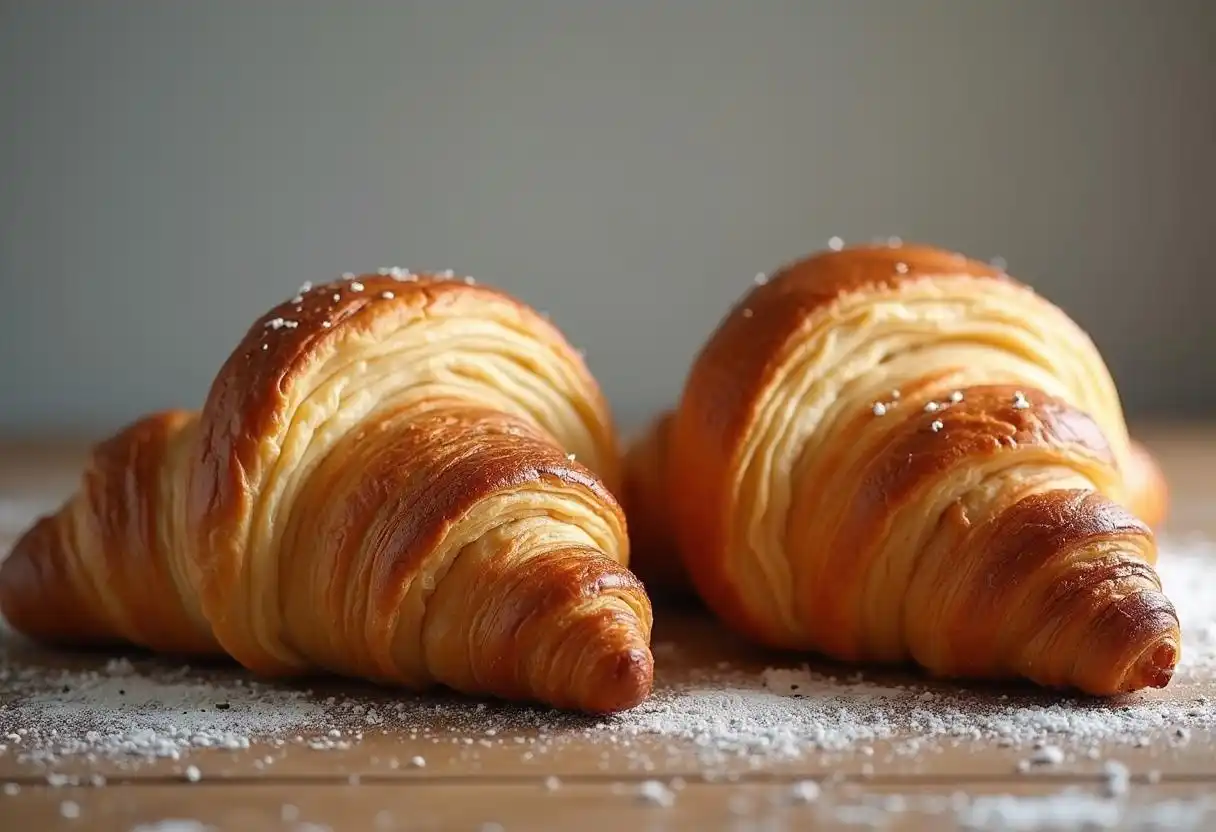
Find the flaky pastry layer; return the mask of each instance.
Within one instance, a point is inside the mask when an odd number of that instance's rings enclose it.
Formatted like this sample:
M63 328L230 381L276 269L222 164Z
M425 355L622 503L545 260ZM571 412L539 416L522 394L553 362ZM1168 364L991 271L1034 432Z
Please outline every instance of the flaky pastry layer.
M1006 274L949 252L918 246L871 246L828 252L791 265L749 293L726 318L697 357L671 424L665 478L672 530L686 572L703 598L726 620L763 643L861 661L916 661L936 673L959 676L1027 676L1042 683L1110 693L1166 683L1178 656L1177 620L1152 569L1157 554L1149 527L1119 505L1136 496L1135 461L1114 383L1092 341L1062 311ZM994 545L993 530L1024 547L1010 551Z
M502 292L464 280L394 271L303 288L256 322L219 372L200 413L155 414L97 448L81 490L61 511L31 529L0 568L0 607L16 628L50 641L122 640L170 651L225 652L259 673L281 675L328 671L416 689L441 684L468 692L542 701L558 706L602 712L632 707L649 693L652 676L650 600L631 573L625 520L614 497L620 466L607 404L579 355L546 319Z

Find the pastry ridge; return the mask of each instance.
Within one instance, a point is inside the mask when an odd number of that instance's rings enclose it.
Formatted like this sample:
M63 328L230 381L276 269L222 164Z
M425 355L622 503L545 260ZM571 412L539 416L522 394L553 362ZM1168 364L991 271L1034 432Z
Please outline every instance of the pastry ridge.
M56 514L39 519L0 566L0 610L20 632L54 642L130 642L168 652L226 653L260 675L289 676L327 671L420 690L439 684L471 694L523 699L594 712L628 709L649 695L653 674L650 598L628 568L630 550L625 518L614 496L620 464L608 405L580 355L543 316L501 291L453 276L388 271L310 286L256 320L217 374L201 410L149 415L94 448L79 490Z
M648 520L650 546L638 548L638 573L681 572L721 619L760 643L784 649L812 650L847 661L916 662L932 673L952 677L1014 677L1104 695L1167 684L1179 656L1178 620L1155 574L1156 544L1150 527L1163 517L1166 487L1154 460L1128 434L1114 382L1091 338L1061 310L1004 271L936 247L902 244L858 246L819 253L788 265L751 289L726 316L696 356L679 401L627 453L625 494L661 485L667 528ZM666 539L683 568L660 565ZM662 455L652 451L659 431L665 435Z

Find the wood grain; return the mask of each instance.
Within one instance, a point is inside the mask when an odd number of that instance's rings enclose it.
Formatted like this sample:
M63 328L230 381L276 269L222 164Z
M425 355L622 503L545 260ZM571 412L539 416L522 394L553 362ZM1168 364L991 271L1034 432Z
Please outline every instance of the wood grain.
M1097 797L1103 791L1103 761L1118 760L1129 768L1132 781L1128 793L1116 801L1124 828L1133 828L1147 817L1166 818L1173 801L1185 801L1189 811L1212 810L1198 828L1216 828L1216 807L1194 803L1216 787L1216 736L1196 730L1186 744L1157 740L1142 748L1103 746L1097 759L1083 759L1029 774L1017 772L1026 749L996 747L961 739L932 739L914 756L891 753L901 737L870 744L874 752L813 753L795 760L771 760L759 766L743 757L706 769L692 746L682 747L668 739L636 738L627 748L580 738L575 730L537 745L547 750L527 756L514 743L485 743L482 731L444 725L438 715L417 738L365 727L362 739L345 750L311 750L303 746L256 745L248 750L199 749L184 760L135 765L123 761L68 758L53 768L58 774L106 777L105 787L49 786L43 765L19 761L16 752L0 752L0 783L18 784L16 795L0 794L0 829L128 830L170 819L192 819L216 829L714 829L844 828L881 822L888 829L952 829L970 817L949 800L983 804L984 795L1052 799L1069 790ZM1166 533L1215 535L1216 425L1158 425L1134 431L1159 457L1172 487L1172 505ZM661 652L660 684L672 684L723 661L743 670L763 668L771 657L742 643L695 609L661 609L656 616L655 644L670 645ZM71 486L83 449L66 445L35 446L0 444L0 501L52 506ZM52 653L10 641L6 649L10 667L101 667L106 655ZM330 681L309 685L318 697L337 693L373 704L392 703L392 692ZM683 781L670 806L651 805L639 796L640 783L653 779L669 783ZM1216 681L1176 683L1158 695L1182 700L1216 696ZM824 782L822 797L811 806L793 803L790 785L809 778ZM187 783L182 772L187 762L202 771L198 783ZM902 674L867 671L873 680L908 681ZM0 515L0 548L16 533ZM425 769L400 765L415 754L426 757ZM214 672L229 678L238 671L223 667ZM530 728L511 732L526 739Z

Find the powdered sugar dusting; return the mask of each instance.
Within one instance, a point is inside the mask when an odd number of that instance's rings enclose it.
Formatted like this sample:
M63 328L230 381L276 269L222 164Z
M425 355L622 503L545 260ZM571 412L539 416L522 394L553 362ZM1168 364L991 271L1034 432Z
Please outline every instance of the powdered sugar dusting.
M677 739L694 744L706 764L727 755L786 759L824 751L866 750L872 742L889 742L895 755L916 755L928 741L970 740L1010 747L1037 746L1037 758L1057 763L1103 744L1142 747L1160 739L1176 745L1190 742L1196 729L1210 738L1216 726L1216 696L1208 695L1216 670L1216 545L1201 540L1164 544L1158 568L1166 592L1178 610L1184 634L1181 663L1171 688L1164 692L1148 691L1110 701L1054 694L1029 687L969 688L966 684L930 686L915 680L897 684L875 683L867 673L843 669L833 674L804 665L765 668L760 674L722 671L663 690L620 722L617 731Z
M836 827L888 828L889 824L914 815L928 828L1009 832L1127 829L1144 830L1194 830L1210 828L1211 817L1216 808L1216 800L1210 797L1153 800L1131 803L1090 792L1075 786L1044 794L970 794L960 791L948 794L864 794L830 793L830 799L814 801L815 818Z
M1190 681L1216 681L1216 541L1209 541L1199 537L1191 537L1176 541L1162 542L1157 570L1162 580L1164 591L1175 605L1183 636L1183 647L1177 680Z
M1196 540L1164 542L1158 570L1184 624L1182 663L1171 687L1107 701L1067 696L1029 687L934 683L910 674L789 660L743 668L703 663L691 669L680 662L681 645L655 643L658 674L655 695L632 711L602 720L571 716L544 709L378 690L339 680L328 686L345 694L330 696L300 687L269 685L227 665L198 670L153 657L139 660L72 657L70 670L51 653L32 651L0 633L0 754L47 765L70 756L142 760L184 757L196 749L296 745L318 750L351 748L367 730L458 746L460 758L474 764L483 750L500 749L532 762L564 744L601 745L604 755L625 755L632 769L649 771L666 759L691 756L709 772L720 764L759 769L772 763L815 755L855 754L861 757L912 757L934 746L970 743L1008 747L1030 769L1104 757L1111 747L1180 746L1214 739L1216 727L1216 543ZM410 749L389 768L423 768L427 760Z
M0 664L0 743L24 762L49 762L72 755L177 759L189 750L202 748L247 749L254 743L323 722L324 709L303 691L272 688L228 673L229 680L215 680L212 673L204 677L189 668L166 669L152 661L138 668L126 659L110 660L102 670L49 670L43 667Z
M1212 799L1161 801L1141 806L1129 806L1075 789L1069 789L1050 795L1031 797L1007 795L994 795L977 797L956 808L955 816L961 828L967 830L1062 830L1085 829L1198 829L1216 805Z

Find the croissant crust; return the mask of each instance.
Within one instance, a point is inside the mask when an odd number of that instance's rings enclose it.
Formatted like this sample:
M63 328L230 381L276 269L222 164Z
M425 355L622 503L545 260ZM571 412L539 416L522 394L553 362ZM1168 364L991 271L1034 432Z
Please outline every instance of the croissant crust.
M751 290L726 317L697 356L676 410L652 429L666 434L660 472L632 462L625 493L657 480L668 508L666 528L648 533L659 545L638 551L654 561L666 535L699 596L725 621L763 644L814 651L851 661L915 661L934 674L961 677L1022 677L1102 695L1167 684L1178 658L1178 621L1154 571L1157 550L1149 526L1163 515L1164 487L1150 456L1130 441L1113 381L1089 337L1064 313L1008 274L956 254L922 246L863 246L822 253L792 264ZM628 459L644 458L645 440L631 448ZM641 573L661 568L642 561Z
M60 510L29 529L0 568L0 610L21 632L57 643L130 642L169 652L226 653L257 673L284 676L327 671L420 690L439 684L469 693L530 700L595 712L629 709L648 695L652 682L650 599L630 571L626 521L615 498L620 466L606 401L578 354L546 319L504 293L463 280L395 271L310 287L257 320L217 375L201 411L151 414L95 448L78 492Z

